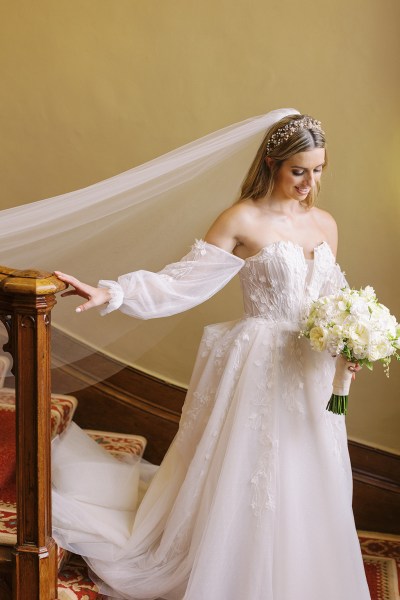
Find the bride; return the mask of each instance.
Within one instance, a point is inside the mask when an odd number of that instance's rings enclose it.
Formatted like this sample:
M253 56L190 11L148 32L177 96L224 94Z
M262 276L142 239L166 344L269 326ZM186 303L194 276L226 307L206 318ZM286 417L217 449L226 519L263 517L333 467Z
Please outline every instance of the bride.
M221 600L364 600L370 599L352 512L352 481L344 417L325 411L332 389L335 361L329 354L313 352L298 332L310 302L347 284L336 262L337 230L333 216L314 206L326 160L325 135L318 120L293 112L270 126L243 183L240 199L218 217L203 240L197 241L187 256L157 273L138 271L121 276L117 282L100 280L98 288L87 285L73 277L57 271L56 275L73 288L62 295L79 295L87 300L76 309L80 313L99 306L104 314L116 309L139 319L167 316L189 309L214 295L238 272L243 290L244 314L241 320L207 326L203 335L183 411L179 430L159 469L147 464L124 465L107 456L74 424L53 443L53 521L56 542L84 556L102 593L116 599ZM350 362L347 367L355 373L360 367Z

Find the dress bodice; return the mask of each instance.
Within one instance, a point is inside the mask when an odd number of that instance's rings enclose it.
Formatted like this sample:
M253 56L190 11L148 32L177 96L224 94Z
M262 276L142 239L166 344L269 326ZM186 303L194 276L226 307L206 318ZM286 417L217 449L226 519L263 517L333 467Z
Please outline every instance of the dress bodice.
M332 272L335 266L335 258L328 244L324 241L314 249L314 260L306 261L302 247L289 241L279 241L268 245L262 249L255 255L246 260L244 265L240 272L240 277L243 293L245 317L261 317L274 322L286 321L291 322L298 322L303 318L310 303L324 293L329 293L327 286L332 276Z

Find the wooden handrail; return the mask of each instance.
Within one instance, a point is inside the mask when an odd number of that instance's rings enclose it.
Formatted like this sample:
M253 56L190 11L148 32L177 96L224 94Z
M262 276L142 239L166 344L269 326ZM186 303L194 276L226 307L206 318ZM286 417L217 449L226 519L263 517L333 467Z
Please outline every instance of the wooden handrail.
M50 331L51 311L56 302L55 294L66 288L65 284L50 273L31 270L22 271L0 266L0 318L8 332L8 341L3 348L12 355L16 389L16 437L17 543L13 549L12 573L13 600L52 600L57 598L57 548L51 534L51 484L50 375Z

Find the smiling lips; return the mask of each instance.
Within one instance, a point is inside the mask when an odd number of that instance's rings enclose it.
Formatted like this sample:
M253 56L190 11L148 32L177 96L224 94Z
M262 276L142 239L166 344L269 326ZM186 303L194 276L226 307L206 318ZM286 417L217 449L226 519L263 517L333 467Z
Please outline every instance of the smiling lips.
M296 190L300 193L298 194L304 195L308 194L310 190L310 188L301 188L297 186L295 186Z

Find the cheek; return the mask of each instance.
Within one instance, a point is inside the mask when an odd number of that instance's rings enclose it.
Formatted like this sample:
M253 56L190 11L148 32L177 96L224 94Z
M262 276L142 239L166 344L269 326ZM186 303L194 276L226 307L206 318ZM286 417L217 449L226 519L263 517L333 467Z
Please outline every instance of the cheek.
M287 183L292 186L297 186L302 181L302 177L296 177L292 175L288 175L287 178Z
M300 178L293 176L293 174L289 172L290 173L281 173L281 175L280 180L283 185L287 185L291 186L297 184Z

